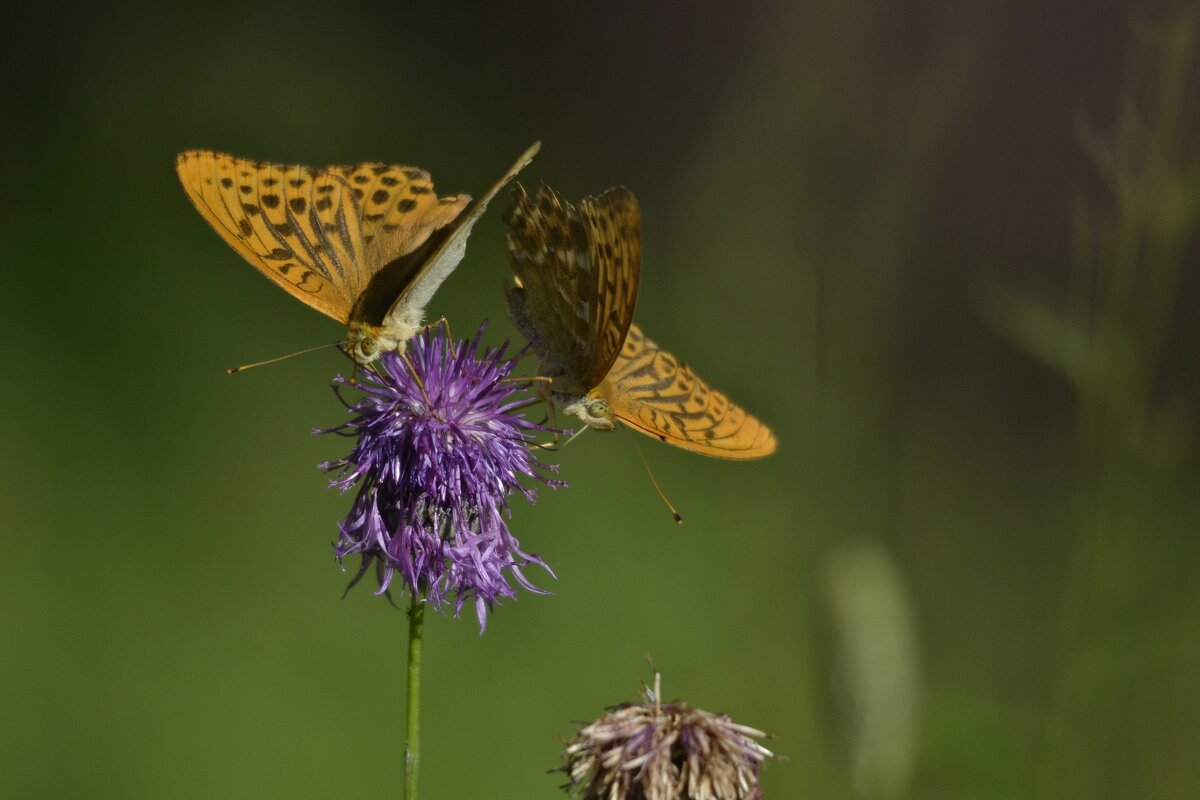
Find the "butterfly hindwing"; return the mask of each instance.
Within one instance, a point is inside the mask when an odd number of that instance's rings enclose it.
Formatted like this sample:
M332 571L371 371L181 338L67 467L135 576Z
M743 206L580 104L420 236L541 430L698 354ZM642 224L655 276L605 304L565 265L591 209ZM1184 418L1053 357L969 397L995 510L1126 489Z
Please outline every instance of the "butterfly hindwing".
M545 185L532 200L519 184L513 191L513 203L506 217L509 230L506 241L511 265L519 284L509 293L510 309L516 323L547 359L547 371L555 380L555 392L581 395L598 384L617 357L635 306L640 267L640 212L632 193L619 187L583 201L577 209Z
M589 369L590 343L578 335L573 319L578 293L578 255L586 252L586 235L576 216L555 192L543 186L535 198L530 198L522 186L517 183L512 192L513 200L505 219L508 229L505 242L517 285L508 292L509 308L514 321L534 346L545 357L544 372L554 380L557 391L582 395L589 388L583 384L583 375Z
M607 401L613 414L634 429L665 442L704 455L737 460L763 457L776 450L776 441L770 429L702 380L686 365L645 337L634 324L629 330L622 352L608 375L593 394Z

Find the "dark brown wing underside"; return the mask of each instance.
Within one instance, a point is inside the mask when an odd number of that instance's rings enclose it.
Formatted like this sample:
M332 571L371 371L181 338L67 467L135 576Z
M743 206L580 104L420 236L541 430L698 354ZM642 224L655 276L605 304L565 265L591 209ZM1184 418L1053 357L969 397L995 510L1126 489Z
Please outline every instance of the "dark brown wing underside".
M547 360L546 370L555 380L555 393L582 396L602 380L618 356L633 314L640 271L640 212L633 194L623 188L612 189L598 197L585 199L577 210L546 185L542 187L533 201L519 184L513 191L513 203L505 218L509 229L506 240L511 265L520 285L509 293L510 310L515 322Z

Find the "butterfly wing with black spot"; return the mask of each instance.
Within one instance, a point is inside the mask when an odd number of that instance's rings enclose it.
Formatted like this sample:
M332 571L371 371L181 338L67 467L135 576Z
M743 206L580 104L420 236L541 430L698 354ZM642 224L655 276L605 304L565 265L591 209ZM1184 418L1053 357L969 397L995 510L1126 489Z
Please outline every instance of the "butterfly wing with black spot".
M440 197L435 193L429 173L419 168L372 163L327 167L328 172L341 177L349 187L359 212L364 268L350 289L354 302L348 318L379 325L404 291L413 285L424 267L431 236L451 227L470 202L470 196L463 194Z
M515 323L547 361L546 370L553 379L556 394L582 396L601 381L617 357L632 319L640 274L640 211L632 192L619 187L583 201L577 209L551 189L543 185L533 201L519 184L514 190L512 206L505 218L509 228L506 242L517 285L509 291L509 309Z
M353 301L352 288L361 281L364 259L359 215L351 188L340 176L302 166L289 166L253 161L204 150L182 152L175 163L179 179L196 208L220 236L257 269L303 303L345 324Z
M646 338L634 324L629 330L621 353L608 375L592 394L607 401L613 414L630 427L654 438L696 453L721 458L742 460L764 457L776 449L776 440L770 429L703 381L687 366Z
M175 164L179 178L197 210L228 243L262 273L305 304L343 323L349 323L355 303L391 258L419 249L434 231L457 218L470 199L464 195L438 199L426 172L410 167L370 164L322 169L255 161L203 150L180 153Z

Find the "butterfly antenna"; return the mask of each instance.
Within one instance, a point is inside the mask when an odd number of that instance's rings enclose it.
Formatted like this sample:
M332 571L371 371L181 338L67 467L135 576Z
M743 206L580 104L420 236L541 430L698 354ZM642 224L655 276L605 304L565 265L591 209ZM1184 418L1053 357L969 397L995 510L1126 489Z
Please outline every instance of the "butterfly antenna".
M345 341L339 341L331 343L320 345L274 358L230 368L225 371L230 375L248 370L252 368L272 364L297 356L313 352L331 347L340 347L344 345Z
M667 506L677 524L683 524L683 519L675 507L668 499L655 478L648 463L637 444L633 443L634 448L646 471L654 487L662 500Z

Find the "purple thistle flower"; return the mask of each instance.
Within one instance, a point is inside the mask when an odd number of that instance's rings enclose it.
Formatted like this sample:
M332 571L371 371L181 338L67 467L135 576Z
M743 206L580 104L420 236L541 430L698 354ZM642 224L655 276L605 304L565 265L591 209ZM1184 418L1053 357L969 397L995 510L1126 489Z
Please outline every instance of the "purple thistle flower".
M355 386L363 396L348 407L355 418L323 432L357 436L356 444L349 457L320 465L338 476L329 484L345 492L357 484L359 490L334 547L339 561L352 554L362 555L361 567L349 586L356 584L374 562L381 594L386 594L398 575L402 591L425 594L427 601L442 614L452 601L456 618L468 600L473 600L482 633L488 612L499 598L517 596L508 578L530 591L545 594L526 579L521 568L534 563L553 577L552 569L538 556L523 552L508 527L508 496L515 491L533 503L537 492L518 483L521 475L555 487L565 485L538 472L555 468L536 461L528 447L533 433L548 429L512 412L526 398L516 382L507 382L515 361L503 359L506 344L478 355L486 322L471 341L450 342L443 325L411 338L407 354L385 353L377 363L377 372L365 370ZM347 382L339 375L334 386Z
M730 717L692 708L681 702L661 703L659 675L655 675L655 689L643 686L643 704L621 704L578 732L568 743L561 768L570 778L563 788L584 800L760 800L759 773L762 761L776 756L754 739L766 736L762 731L735 723Z

